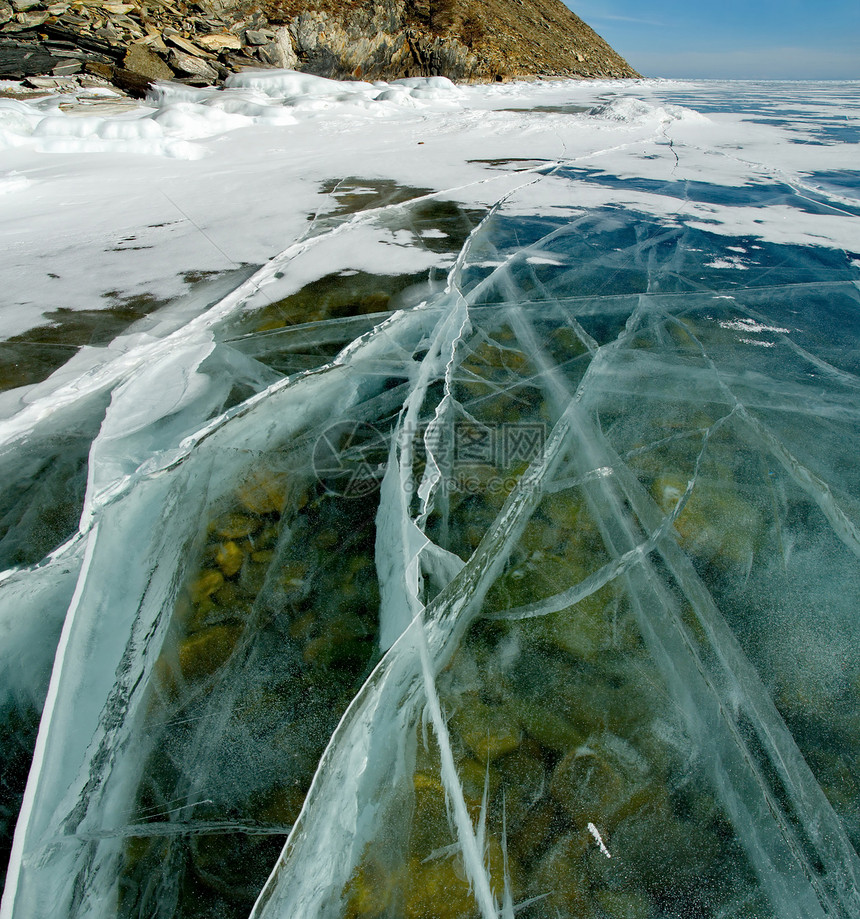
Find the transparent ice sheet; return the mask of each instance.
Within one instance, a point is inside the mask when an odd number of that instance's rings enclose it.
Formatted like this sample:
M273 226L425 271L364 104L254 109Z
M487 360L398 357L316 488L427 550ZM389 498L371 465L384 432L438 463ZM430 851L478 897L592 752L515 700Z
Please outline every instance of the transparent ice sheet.
M400 281L355 296L306 322L272 326L272 315L295 306L289 280L313 256L323 290L326 247L354 226L396 233L409 222L409 200L320 226L312 245L271 264L177 347L163 349L116 385L90 452L88 489L74 548L81 573L65 619L16 840L2 915L331 917L409 919L604 917L846 917L858 915L858 591L857 270L835 251L762 245L611 207L549 217L503 199L470 231L441 290L431 284L414 306ZM555 169L553 180L606 180Z

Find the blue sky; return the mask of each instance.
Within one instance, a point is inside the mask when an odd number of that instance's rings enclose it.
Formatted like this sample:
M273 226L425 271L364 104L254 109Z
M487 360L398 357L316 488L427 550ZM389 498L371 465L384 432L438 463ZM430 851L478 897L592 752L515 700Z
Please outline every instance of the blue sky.
M644 75L654 77L812 79L860 79L860 0L669 0L582 0L563 0L566 4Z

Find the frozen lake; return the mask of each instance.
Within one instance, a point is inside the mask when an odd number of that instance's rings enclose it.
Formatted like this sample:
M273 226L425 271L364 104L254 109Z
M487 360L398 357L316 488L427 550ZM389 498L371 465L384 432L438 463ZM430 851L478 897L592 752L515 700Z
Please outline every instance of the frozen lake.
M338 84L291 72L239 75L225 91L162 85L142 104L94 91L0 100L0 281L0 859L9 859L1 916L324 919L806 919L860 916L860 465L856 462L860 403L860 83L559 82L459 88L442 79Z

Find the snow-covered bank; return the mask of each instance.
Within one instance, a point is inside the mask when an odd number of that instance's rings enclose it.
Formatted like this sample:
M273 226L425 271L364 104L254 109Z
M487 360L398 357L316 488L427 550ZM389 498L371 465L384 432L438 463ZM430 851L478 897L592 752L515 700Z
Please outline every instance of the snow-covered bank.
M465 204L488 205L510 187L509 170L489 170L483 160L510 158L561 160L621 177L636 175L659 182L671 176L681 184L700 181L739 186L803 180L804 173L850 169L856 161L857 143L810 147L811 133L732 114L702 116L663 104L662 96L685 88L659 83L558 83L456 88L444 81L421 86L341 84L297 74L281 77L267 72L222 92L163 86L150 104L140 106L87 99L67 110L61 95L34 102L0 100L2 167L5 310L0 318L0 334L23 333L49 309L93 309L111 292L167 298L183 293L185 273L224 270L240 264L261 264L306 230L307 216L327 207L319 188L327 180L353 176L432 190ZM682 205L715 230L742 222L747 230L764 239L852 247L854 227L838 213L797 215L751 203L742 208L690 200ZM682 202L641 188L607 189L585 184L572 196L549 180L533 191L573 207L618 203L660 216L681 209ZM595 108L595 114L511 111L505 109L572 104ZM679 173L667 144L688 141ZM838 113L851 113L850 99ZM737 151L740 131L745 153Z

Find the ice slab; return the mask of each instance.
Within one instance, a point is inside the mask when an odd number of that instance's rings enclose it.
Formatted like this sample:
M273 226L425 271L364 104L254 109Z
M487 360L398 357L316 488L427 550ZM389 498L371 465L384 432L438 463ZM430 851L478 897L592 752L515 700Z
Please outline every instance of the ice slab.
M856 623L860 514L856 452L860 275L848 241L857 223L843 190L808 189L788 152L775 171L760 152L785 131L751 87L730 114L708 87L661 85L534 88L531 113L501 111L526 90L402 86L444 96L435 126L450 135L482 125L455 184L396 159L385 159L388 176L318 164L302 228L216 297L160 313L146 332L120 337L79 376L72 365L21 397L0 430L19 498L8 529L28 551L0 584L10 651L0 671L13 725L30 700L46 700L10 862L1 916L463 917L854 917L860 910L857 768L860 642ZM274 73L265 92L322 118L319 100L359 111L381 87L319 83ZM47 539L43 562L28 518L86 470L73 524ZM728 125L746 124L747 147L730 147ZM19 647L33 656L33 680L14 667ZM786 90L784 105L801 105L812 125L815 105ZM390 120L423 133L411 108ZM213 90L172 103L210 105ZM19 621L14 612L22 597L37 614ZM840 112L854 99L849 88L831 100Z

